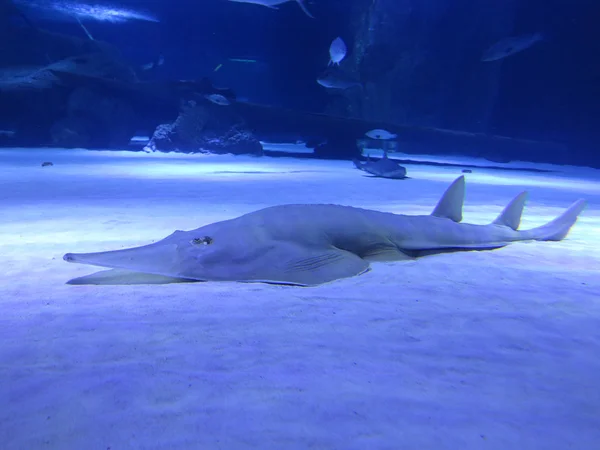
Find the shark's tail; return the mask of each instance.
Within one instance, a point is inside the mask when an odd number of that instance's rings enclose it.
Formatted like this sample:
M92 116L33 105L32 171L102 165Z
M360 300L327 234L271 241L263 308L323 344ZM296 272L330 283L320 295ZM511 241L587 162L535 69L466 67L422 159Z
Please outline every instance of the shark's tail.
M565 212L555 219L548 223L539 227L528 230L517 231L520 224L522 214L527 197L527 192L522 192L509 203L491 225L507 227L519 233L514 240L525 240L558 241L565 238L587 204L586 200L581 199L572 204ZM462 211L465 192L465 176L460 176L449 186L438 203L431 215L452 220L459 223L462 219Z
M545 225L528 230L519 231L519 239L527 240L554 241L558 241L565 238L583 210L586 205L586 201L582 199L572 204L565 212L555 219ZM527 192L522 192L511 201L504 209L497 219L493 221L493 225L499 225L508 227L516 231L520 224L522 214L527 197Z
M519 235L518 240L560 241L566 237L572 227L576 222L579 216L586 206L587 202L582 199L572 204L569 208L558 217L546 224L532 229L519 231ZM519 226L522 213L527 196L527 192L523 192L512 200L493 223L495 225L499 225L508 227L516 231Z
M560 216L548 223L539 227L530 230L522 231L528 235L530 239L544 241L559 241L565 238L568 234L571 228L576 222L580 214L585 208L587 204L586 200L580 199L574 203L564 212Z

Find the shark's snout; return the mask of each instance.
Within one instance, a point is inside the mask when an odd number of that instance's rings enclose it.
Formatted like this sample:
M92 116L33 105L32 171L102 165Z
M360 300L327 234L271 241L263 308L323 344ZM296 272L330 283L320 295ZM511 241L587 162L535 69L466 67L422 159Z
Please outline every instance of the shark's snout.
M86 263L86 257L90 255L94 255L91 253L67 253L63 256L63 260L68 262L77 263Z
M182 264L185 264L186 260L178 251L178 247L176 243L171 243L163 241L143 246L110 251L89 253L67 253L62 257L66 262L86 264L109 268L129 270L139 272L175 276L181 271Z

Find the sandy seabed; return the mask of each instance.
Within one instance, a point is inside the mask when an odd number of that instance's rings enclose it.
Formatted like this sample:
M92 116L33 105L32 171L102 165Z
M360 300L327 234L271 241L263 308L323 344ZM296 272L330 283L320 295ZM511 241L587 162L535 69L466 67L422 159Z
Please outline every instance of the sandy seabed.
M407 214L428 214L451 181L461 174L461 167L408 166L410 179L401 181L370 178L345 161L58 150L4 149L0 157L0 450L75 449L98 450L145 449L378 449L594 450L600 447L600 170L545 165L546 173L475 168L467 176L465 222L489 223L521 189L531 191L521 228L535 227L553 218L577 198L588 198L589 205L567 239L561 242L516 243L500 250L440 255L411 262L377 263L364 275L312 288L240 283L207 283L119 286L65 285L69 279L95 272L97 268L63 262L63 253L107 250L140 245L165 237L176 229L190 229L273 205L287 203L335 203Z

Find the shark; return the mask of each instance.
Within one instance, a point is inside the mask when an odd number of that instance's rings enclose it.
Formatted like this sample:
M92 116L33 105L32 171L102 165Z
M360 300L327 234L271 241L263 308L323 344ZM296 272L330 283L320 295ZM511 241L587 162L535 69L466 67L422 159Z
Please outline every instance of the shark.
M497 61L513 55L529 48L541 41L546 40L543 34L538 32L538 33L529 34L504 38L494 44L485 51L481 57L481 61L486 62Z
M407 173L406 168L401 165L396 161L389 159L386 152L382 158L376 161L371 161L369 157L365 163L361 162L358 160L353 160L354 166L358 169L366 172L377 177L396 179L403 179L407 178Z
M468 251L497 249L518 241L559 241L565 238L586 206L585 199L577 200L555 219L543 225L527 230L518 230L528 192L522 192L509 202L496 219L488 224L462 223L462 214L465 191L465 175L456 179L447 189L431 213L426 215L406 215L332 204L292 204L272 206L234 218L209 224L190 231L176 231L162 240L138 247L91 253L66 253L63 258L67 262L87 264L104 267L109 270L71 280L69 284L139 284L208 281L258 282L305 286L313 286L363 274L369 270L372 261L406 261L432 255Z
M228 1L243 3L249 3L261 5L274 9L277 9L277 5L289 2L290 1L296 1L302 10L309 18L315 18L308 10L305 4L305 0L230 0Z

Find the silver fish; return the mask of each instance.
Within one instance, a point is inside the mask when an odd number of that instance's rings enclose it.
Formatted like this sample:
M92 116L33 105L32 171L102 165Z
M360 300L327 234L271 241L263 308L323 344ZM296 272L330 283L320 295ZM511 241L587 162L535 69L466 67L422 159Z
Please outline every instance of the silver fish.
M144 64L141 66L141 70L145 71L150 70L163 65L165 60L163 55L159 55L159 56L156 61L154 61Z
M502 39L487 49L483 54L481 58L481 61L487 62L500 60L529 48L538 42L543 40L544 36L540 33L531 34L509 37Z
M330 60L328 65L338 65L339 67L340 62L344 59L347 53L347 48L345 43L340 36L331 43L329 51L330 56Z
M346 90L354 87L358 87L363 88L362 84L359 82L343 78L343 77L332 74L327 74L317 78L317 83L324 87L332 89Z
M278 5L292 1L296 1L305 14L313 19L314 17L308 10L305 5L305 0L228 0L230 1L242 3L250 3L265 6L270 8L277 9L277 5Z
M374 129L364 134L370 138L374 139L385 140L393 139L397 138L397 134L390 133L389 131L382 129Z
M206 97L205 98L213 103L214 103L221 106L227 106L231 104L231 103L227 98L220 94L208 94L204 96Z

